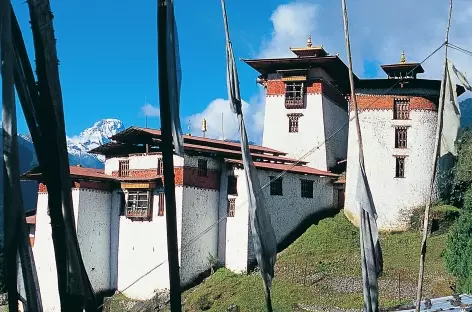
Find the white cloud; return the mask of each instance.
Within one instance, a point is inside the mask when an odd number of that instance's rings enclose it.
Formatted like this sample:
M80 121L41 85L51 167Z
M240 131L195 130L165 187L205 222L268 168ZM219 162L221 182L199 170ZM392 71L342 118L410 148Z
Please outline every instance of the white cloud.
M203 119L207 119L207 129L206 136L213 138L222 139L224 130L224 139L238 139L239 135L239 129L236 116L230 109L229 101L220 98L211 102L203 112L191 116L187 118L190 132L195 135L202 136L202 123ZM246 117L246 123L251 123L251 114L249 110L250 106L247 102L243 101L242 103L243 113ZM251 136L250 132L247 136Z
M159 108L151 105L152 104L147 103L141 107L141 111L145 116L152 117L158 117L160 116L160 112Z
M376 64L387 64L400 61L401 51L405 50L407 61L420 62L439 46L444 40L447 19L448 1L414 0L381 1L375 0L359 0L348 4L350 35L354 70L358 77L365 77L364 61ZM315 3L309 0L296 1L277 6L270 17L273 27L269 39L261 42L258 58L286 57L293 55L289 48L305 46L308 35L312 36L313 45L321 45L332 55L339 53L341 58L345 60L345 47L341 3L330 1ZM211 102L203 112L190 117L190 129L196 134L201 135L201 121L204 116L208 122L208 136L221 138L221 111L225 116L225 134L227 138L237 137L237 127L234 116L230 112L228 102L222 99L218 99ZM454 5L450 37L450 42L472 51L472 37L469 31L472 27L472 3L468 0L455 0ZM251 120L246 120L250 139L260 143L263 127L264 105L265 96L262 87L261 92L252 97L249 103L243 102ZM444 54L442 49L423 64L426 73L420 77L431 79L440 79ZM450 58L459 70L468 74L472 73L472 57L450 49ZM380 77L386 77L380 67L376 75ZM231 117L234 123L226 122Z

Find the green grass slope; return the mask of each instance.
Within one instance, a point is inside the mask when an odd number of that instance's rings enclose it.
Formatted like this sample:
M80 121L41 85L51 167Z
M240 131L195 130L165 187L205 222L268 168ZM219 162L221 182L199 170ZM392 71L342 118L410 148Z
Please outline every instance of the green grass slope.
M335 308L348 309L361 309L363 304L361 282L361 274L359 240L359 231L346 218L342 212L334 217L326 219L311 227L290 246L278 255L276 274L273 284L272 296L274 311L314 311L314 309L331 310ZM391 308L400 304L411 304L415 296L419 259L420 236L418 232L394 233L380 235L384 256L384 273L379 282L380 292L380 304L383 309ZM184 311L224 311L233 304L239 305L240 311L264 311L264 294L262 282L259 274L241 275L232 273L225 269L220 269L202 284L184 293ZM443 296L452 294L449 286L453 279L446 271L441 255L444 249L446 236L442 234L433 236L429 240L425 274L425 297Z

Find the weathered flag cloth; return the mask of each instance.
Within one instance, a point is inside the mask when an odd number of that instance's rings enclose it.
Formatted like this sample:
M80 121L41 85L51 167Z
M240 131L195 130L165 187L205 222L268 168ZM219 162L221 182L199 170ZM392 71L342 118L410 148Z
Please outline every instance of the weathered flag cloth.
M173 0L169 0L167 7L167 19L168 23L167 40L167 61L168 89L171 118L172 133L174 144L175 153L180 156L183 156L184 151L183 142L179 111L180 101L181 76L180 59L179 53L177 29L175 20Z
M378 298L379 294L378 287L378 278L381 274L383 269L383 259L382 252L379 240L379 235L376 221L377 215L365 171L360 165L357 183L356 196L356 204L360 214L360 240L363 283L364 305L365 312L374 312L379 311Z
M271 282L274 276L274 269L276 258L276 237L271 223L269 214L267 213L264 198L258 176L251 157L242 110L237 70L235 64L229 33L224 0L222 0L222 4L226 38L227 76L227 83L230 106L232 110L237 116L241 139L241 146L244 169L248 192L248 199L251 233L256 257L265 286L267 307L268 311L272 311L270 295Z

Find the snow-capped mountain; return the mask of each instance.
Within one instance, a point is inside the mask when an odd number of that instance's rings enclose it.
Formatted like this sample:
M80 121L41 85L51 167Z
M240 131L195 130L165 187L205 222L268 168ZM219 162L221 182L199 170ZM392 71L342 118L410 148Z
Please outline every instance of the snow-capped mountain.
M91 156L97 158L102 162L105 160L99 156L97 157L93 155L87 154L87 152L105 143L109 142L108 138L121 131L125 129L124 125L120 120L114 119L104 119L99 121L98 121L91 127L86 129L77 136L72 137L67 139L68 151L70 155L77 156L81 158L87 156Z
M67 147L69 155L69 163L72 165L81 165L85 167L100 168L104 168L104 158L98 155L88 154L88 151L110 141L108 138L125 129L124 125L120 120L114 119L104 119L99 121L98 121L91 127L86 129L76 136L71 137L67 137ZM25 141L29 142L29 148L34 154L34 150L31 137L28 133L27 135L20 135Z

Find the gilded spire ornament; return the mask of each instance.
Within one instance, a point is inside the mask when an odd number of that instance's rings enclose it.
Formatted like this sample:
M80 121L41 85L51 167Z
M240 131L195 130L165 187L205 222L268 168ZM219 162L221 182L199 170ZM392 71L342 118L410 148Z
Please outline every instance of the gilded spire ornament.
M403 49L402 52L400 63L404 64L405 62L406 64L406 59L405 54Z
M308 37L307 43L307 47L312 47L312 39L310 34Z

